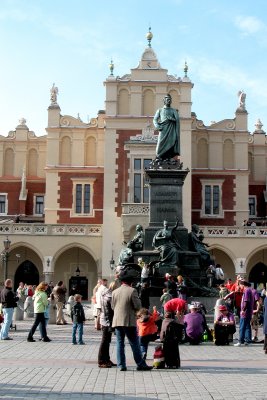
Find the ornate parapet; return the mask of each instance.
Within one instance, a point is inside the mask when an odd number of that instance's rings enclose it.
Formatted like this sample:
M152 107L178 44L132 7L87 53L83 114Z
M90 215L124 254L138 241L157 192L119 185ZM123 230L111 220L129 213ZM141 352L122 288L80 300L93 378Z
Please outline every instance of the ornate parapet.
M214 227L207 226L203 227L200 227L200 232L204 234L205 238L212 237L240 237L267 237L267 227Z
M236 128L236 124L235 120L231 119L225 119L221 121L218 122L212 121L210 125L209 126L204 124L204 122L195 118L193 118L192 123L192 128L198 130L207 130L226 131L234 131Z
M61 225L33 224L16 224L4 223L0 225L0 234L13 235L28 235L49 236L53 235L58 236L102 236L102 225L69 225L65 224Z
M63 127L87 128L92 127L96 127L98 126L98 122L97 118L92 118L89 123L84 123L78 114L77 118L76 118L69 115L65 115L60 117L60 126Z
M150 208L148 203L123 203L122 206L122 214L131 215L149 215L149 208Z

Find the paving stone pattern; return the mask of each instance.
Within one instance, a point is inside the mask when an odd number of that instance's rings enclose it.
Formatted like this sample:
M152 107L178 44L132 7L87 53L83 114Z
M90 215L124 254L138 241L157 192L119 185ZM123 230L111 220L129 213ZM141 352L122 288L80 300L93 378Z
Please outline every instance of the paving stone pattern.
M219 400L223 399L244 400L267 400L267 356L263 353L262 344L256 344L246 347L233 347L233 345L222 347L217 347L211 343L204 343L198 346L180 345L181 365L181 370L154 370L147 372L136 371L130 347L126 344L126 353L128 372L121 372L117 368L105 369L99 369L97 363L98 350L101 336L101 332L95 331L92 320L86 323L84 339L87 344L83 346L71 344L71 324L64 326L48 325L48 333L53 342L45 343L38 341L39 331L35 335L36 343L28 343L26 339L32 320L16 322L17 331L10 331L14 341L0 341L0 399L59 399L126 400L130 399L195 400ZM149 347L147 363L151 366L153 356L154 342ZM111 359L116 362L115 337L113 337L111 347Z

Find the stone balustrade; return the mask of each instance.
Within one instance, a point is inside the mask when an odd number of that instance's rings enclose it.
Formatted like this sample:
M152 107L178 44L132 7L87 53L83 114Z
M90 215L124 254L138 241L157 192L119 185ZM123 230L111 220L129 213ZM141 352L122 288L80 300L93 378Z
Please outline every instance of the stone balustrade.
M82 225L60 224L45 224L25 223L27 224L19 223L2 223L0 226L0 234L11 235L30 235L49 236L53 235L58 236L62 236L66 235L73 236L102 236L102 225Z
M102 225L82 225L60 224L39 224L7 223L2 223L0 226L0 234L11 235L26 235L65 236L102 236ZM251 227L247 226L243 227L231 226L216 227L212 226L200 226L200 232L203 233L204 237L252 237L267 237L267 227ZM147 215L150 207L146 204L138 203L128 203L123 205L123 214L128 215Z
M249 238L258 237L256 238L263 237L267 237L267 227L251 227L247 226L243 227L238 227L232 226L230 227L226 226L222 227L200 226L200 230L203 234L205 238L210 237L245 237L251 237Z
M127 215L149 215L149 204L147 203L123 203L122 206L122 214Z

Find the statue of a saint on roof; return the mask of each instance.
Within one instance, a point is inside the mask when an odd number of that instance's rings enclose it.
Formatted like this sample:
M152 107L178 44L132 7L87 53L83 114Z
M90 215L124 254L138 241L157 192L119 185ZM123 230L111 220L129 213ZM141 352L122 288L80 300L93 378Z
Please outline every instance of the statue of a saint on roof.
M53 85L51 89L50 90L50 95L51 105L57 105L57 99L58 91L58 87L55 86L55 83L53 83Z

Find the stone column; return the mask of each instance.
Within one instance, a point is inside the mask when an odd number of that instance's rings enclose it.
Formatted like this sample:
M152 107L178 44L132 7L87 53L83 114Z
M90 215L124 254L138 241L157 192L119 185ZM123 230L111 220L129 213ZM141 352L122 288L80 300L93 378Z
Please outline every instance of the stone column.
M243 278L247 277L246 276L246 258L236 258L235 263L235 271L236 275L240 275Z
M54 268L52 260L53 260L51 256L45 256L43 262L43 269L44 281L48 283L51 281L53 281L54 275Z

